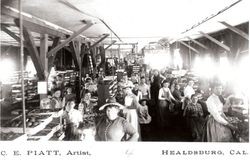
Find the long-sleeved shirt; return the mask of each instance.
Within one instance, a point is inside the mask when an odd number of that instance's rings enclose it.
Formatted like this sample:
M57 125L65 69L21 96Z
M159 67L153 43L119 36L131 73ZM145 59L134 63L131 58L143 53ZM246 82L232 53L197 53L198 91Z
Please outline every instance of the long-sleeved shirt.
M96 132L96 140L99 141L122 141L126 139L126 137L124 136L128 135L130 136L128 140L126 141L137 141L138 137L135 135L137 134L136 131L128 121L121 117L117 117L116 119L111 121L106 118L102 118L98 124L97 123Z
M208 110L212 116L213 116L216 121L224 125L228 124L228 122L220 115L223 115L223 105L218 96L214 94L213 94L207 99L206 103L207 103Z
M201 117L203 116L203 112L202 107L199 103L193 104L194 103L189 103L186 108L186 116L189 117Z

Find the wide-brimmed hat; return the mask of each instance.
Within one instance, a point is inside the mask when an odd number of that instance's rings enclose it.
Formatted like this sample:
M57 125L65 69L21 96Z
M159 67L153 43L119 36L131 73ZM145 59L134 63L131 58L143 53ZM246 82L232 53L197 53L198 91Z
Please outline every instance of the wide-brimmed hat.
M114 103L107 103L100 107L99 110L100 111L101 111L107 108L108 107L114 107L119 109L120 110L124 108L124 106L116 102Z

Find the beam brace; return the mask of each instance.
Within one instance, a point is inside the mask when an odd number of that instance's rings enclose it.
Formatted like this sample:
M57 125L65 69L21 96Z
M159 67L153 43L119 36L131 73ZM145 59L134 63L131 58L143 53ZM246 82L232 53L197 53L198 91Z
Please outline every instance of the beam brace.
M222 24L234 32L246 39L249 40L249 35L241 30L223 21L220 21L221 25Z
M14 39L19 43L20 43L20 37L18 36L7 28L5 25L1 25L1 27L2 31L3 31L8 34L8 35ZM23 43L25 47L27 46L25 42Z
M50 51L48 52L47 56L49 57L53 55L58 51L61 49L75 38L81 34L83 32L92 26L94 23L90 23L92 22L89 23L74 33L68 38L60 44L58 45Z
M116 43L115 39L113 42L112 40L112 43L107 46L104 50L106 50L112 46L112 45Z
M56 56L56 54L53 55L55 56L48 57L48 72L50 73L52 67ZM53 40L52 46L51 47L52 49L58 45L61 39L60 37L55 37Z
M226 45L220 42L214 38L207 34L201 31L199 31L202 35L216 44L228 51L230 51L230 47L229 47Z
M29 31L24 27L23 29L23 33L24 39L25 40L27 44L27 48L31 57L32 60L37 72L38 77L40 80L44 80L45 78L44 69L39 56L39 53L35 45L35 43L33 37Z
M187 37L187 38L196 44L205 49L208 49L206 46L197 41L193 39L188 36Z
M180 43L189 48L193 51L197 53L197 54L201 53L199 51L187 44L181 41L179 41Z
M92 45L89 47L92 48L94 47L101 42L109 36L109 34L103 34L105 35Z

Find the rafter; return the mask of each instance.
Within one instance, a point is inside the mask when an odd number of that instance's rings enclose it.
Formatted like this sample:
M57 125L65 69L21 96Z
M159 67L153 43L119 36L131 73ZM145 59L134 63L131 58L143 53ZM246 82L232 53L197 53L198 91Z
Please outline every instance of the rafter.
M217 40L211 36L201 31L198 31L205 37L219 46L228 51L230 51L230 47L229 47L226 45Z
M249 40L249 35L241 30L223 21L219 22L228 28L242 37L248 40Z
M109 34L104 34L102 38L101 38L92 45L89 47L92 48L94 47L101 42L109 36Z
M83 32L92 26L94 23L90 22L89 23L74 33L68 38L60 44L58 45L50 51L49 51L47 56L49 57L53 55L58 51L61 49L75 38L81 34Z
M206 46L197 41L193 39L188 36L187 37L187 38L196 44L205 49L208 49Z
M187 44L181 41L179 41L180 43L189 48L193 51L197 53L197 54L201 53L199 51Z

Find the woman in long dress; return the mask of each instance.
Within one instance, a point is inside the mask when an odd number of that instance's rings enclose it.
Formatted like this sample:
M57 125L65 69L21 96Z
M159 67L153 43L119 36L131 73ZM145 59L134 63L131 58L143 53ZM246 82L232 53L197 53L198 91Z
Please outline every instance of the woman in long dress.
M133 126L138 133L140 137L140 128L138 118L137 109L138 109L140 105L138 101L136 96L132 93L132 87L128 86L127 85L124 89L126 95L125 98L125 109L123 109L123 112L125 116L127 121Z
M210 114L208 117L207 125L206 125L203 137L203 141L212 142L230 142L234 141L233 138L232 131L237 129L235 126L230 123L229 122L227 118L223 112L223 104L219 98L222 92L222 86L219 84L215 84L213 88L213 94L208 98L206 102L207 104L208 110Z
M176 101L174 97L172 95L169 88L169 81L165 80L164 80L162 84L163 87L159 90L159 94L158 96L159 102L158 106L159 106L158 112L160 127L165 127L169 126L169 112L170 114L169 107L170 103L171 105L172 100Z

